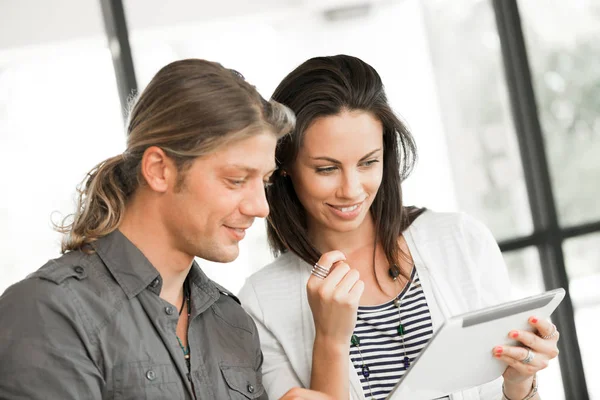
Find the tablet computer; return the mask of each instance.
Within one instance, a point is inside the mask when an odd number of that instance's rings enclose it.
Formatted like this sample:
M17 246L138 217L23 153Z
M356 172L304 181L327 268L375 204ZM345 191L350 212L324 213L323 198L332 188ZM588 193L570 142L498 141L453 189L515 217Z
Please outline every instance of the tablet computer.
M477 386L499 378L507 367L505 363L493 357L492 350L496 345L517 345L521 343L507 337L510 330L533 330L528 321L528 317L535 316L541 319L548 318L565 296L565 290L560 288L522 299L505 303L452 317L445 321L435 333L386 399L393 400L430 400L446 396L454 392Z

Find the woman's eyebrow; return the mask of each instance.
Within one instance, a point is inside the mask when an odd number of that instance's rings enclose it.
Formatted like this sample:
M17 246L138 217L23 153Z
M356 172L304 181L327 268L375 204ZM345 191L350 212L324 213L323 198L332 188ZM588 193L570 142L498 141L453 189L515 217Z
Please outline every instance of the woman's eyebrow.
M312 160L318 160L327 161L336 164L341 164L341 162L340 161L330 157L324 156L318 156L316 157L311 157ZM368 158L373 156L377 152L381 151L381 147L376 149L368 153L359 160L362 161Z

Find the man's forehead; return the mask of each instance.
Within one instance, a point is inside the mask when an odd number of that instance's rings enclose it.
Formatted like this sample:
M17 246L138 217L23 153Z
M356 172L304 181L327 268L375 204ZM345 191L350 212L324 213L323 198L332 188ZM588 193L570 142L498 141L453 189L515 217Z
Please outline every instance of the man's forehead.
M277 142L277 138L271 134L260 134L239 140L232 140L224 143L212 152L205 156L205 160L218 169L230 169L243 170L249 172L257 172L263 174L275 169L275 147Z
M275 170L276 166L274 162L269 163L265 162L261 163L263 165L254 165L249 163L242 162L238 163L229 163L225 164L222 168L226 170L232 170L241 171L245 172L249 174L263 174L271 172Z

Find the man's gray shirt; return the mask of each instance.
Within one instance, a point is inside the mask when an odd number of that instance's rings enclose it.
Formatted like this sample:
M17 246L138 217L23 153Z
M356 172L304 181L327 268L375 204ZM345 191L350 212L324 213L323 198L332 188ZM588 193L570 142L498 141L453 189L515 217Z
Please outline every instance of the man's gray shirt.
M24 280L8 288L0 298L0 399L248 399L267 399L261 380L262 355L256 327L233 295L209 280L195 262L188 276L191 295L191 311L188 335L191 369L189 374L176 334L178 310L159 296L163 282L158 272L135 246L118 230L95 242L92 255L76 250L49 262Z

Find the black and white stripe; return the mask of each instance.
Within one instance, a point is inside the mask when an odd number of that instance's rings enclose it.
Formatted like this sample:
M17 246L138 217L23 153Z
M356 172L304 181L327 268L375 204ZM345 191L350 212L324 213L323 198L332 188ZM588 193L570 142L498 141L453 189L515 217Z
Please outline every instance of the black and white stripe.
M364 393L367 399L384 399L390 392L404 374L405 370L402 361L406 353L412 363L433 335L432 323L428 305L415 268L413 268L410 282L397 297L401 299L400 308L400 313L393 300L381 305L373 306L360 306L358 310L358 318L354 333L360 340L360 355L357 347L352 346L350 350L350 358L361 381ZM401 321L405 328L404 345L396 329ZM368 380L362 375L361 368L363 362L368 366L370 373Z

